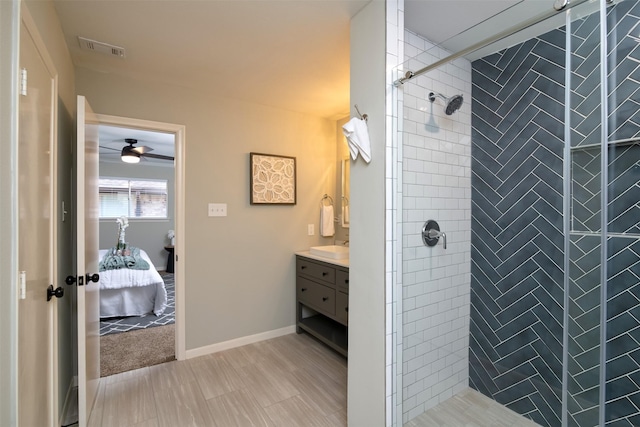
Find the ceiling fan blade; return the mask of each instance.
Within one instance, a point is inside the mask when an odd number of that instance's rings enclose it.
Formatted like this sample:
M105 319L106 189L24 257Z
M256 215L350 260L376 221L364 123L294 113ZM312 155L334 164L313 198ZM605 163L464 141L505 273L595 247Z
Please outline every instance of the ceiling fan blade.
M138 154L143 154L148 152L153 151L153 148L146 146L139 146L133 148L133 151L140 153Z
M173 161L175 160L175 158L171 156L161 155L157 154L141 153L141 157L146 157L164 160L168 160Z
M104 147L106 146L99 146L99 148L108 149L106 150L111 150L119 152L122 150L118 148Z

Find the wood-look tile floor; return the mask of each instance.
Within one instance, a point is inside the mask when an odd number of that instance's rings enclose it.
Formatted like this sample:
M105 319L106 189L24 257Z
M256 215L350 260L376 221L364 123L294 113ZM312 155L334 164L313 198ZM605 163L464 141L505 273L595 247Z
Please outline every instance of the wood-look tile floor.
M472 389L468 388L423 413L404 425L404 427L539 427L539 425L478 392Z
M236 427L264 426L271 427L347 427L347 360L306 334L292 334L281 337L185 361L176 361L127 372L103 378L89 425L91 427ZM534 427L538 425L471 389L467 389L406 423L404 427Z
M296 427L342 427L347 425L346 408L347 360L306 334L292 334L281 337L185 361L176 361L127 372L103 378L89 425L93 427L164 427L196 427L247 427L251 426Z

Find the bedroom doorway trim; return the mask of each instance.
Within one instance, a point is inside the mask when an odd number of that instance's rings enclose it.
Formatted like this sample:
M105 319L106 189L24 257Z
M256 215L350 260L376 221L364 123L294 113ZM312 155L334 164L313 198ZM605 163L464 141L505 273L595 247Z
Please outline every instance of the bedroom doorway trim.
M175 354L177 360L186 360L185 317L185 270L184 266L185 230L185 167L185 135L186 127L182 125L101 114L96 114L100 125L107 125L153 131L170 133L174 134L175 140L175 221L176 235L174 249L177 265L175 276Z

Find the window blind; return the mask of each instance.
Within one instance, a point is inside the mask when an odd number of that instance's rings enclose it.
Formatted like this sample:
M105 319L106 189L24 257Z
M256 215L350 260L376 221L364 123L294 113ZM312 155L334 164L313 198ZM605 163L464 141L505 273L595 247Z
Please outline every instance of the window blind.
M129 218L167 218L167 211L168 197L166 180L113 178L100 177L99 183L100 218L114 218L125 215Z

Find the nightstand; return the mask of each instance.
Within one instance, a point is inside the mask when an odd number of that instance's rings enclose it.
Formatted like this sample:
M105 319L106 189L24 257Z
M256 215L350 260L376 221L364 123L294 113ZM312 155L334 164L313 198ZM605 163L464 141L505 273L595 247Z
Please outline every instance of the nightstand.
M166 270L167 273L174 273L174 247L173 245L169 245L164 247L164 249L168 251L168 256Z

